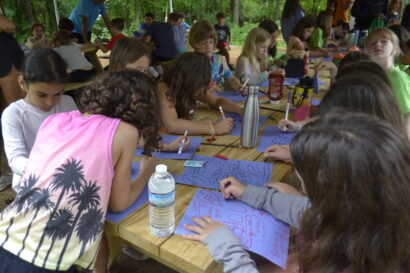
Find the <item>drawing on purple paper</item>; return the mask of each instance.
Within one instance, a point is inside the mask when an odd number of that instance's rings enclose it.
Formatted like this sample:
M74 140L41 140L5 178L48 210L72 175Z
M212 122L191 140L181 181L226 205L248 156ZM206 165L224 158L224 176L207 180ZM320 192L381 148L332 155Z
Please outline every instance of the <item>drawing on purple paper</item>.
M193 155L196 151L200 145L202 141L202 137L190 137L190 142L191 140L190 146L184 151L180 154L177 153L177 151L171 152L156 152L152 154L157 158L162 159L191 159ZM161 134L163 143L170 143L174 141L174 140L178 138L178 136L170 135L162 135ZM143 149L139 148L136 151L136 156L143 156L142 154L142 150Z
M215 189L219 189L219 181L224 178L231 176L233 176L247 185L250 184L260 186L270 181L272 170L272 164L270 163L236 160L231 159L225 160L213 157L194 155L192 160L201 160L206 162L202 168L185 167L183 173L179 176L175 176L175 180L179 183L184 184L206 188Z
M274 126L266 126L262 134L259 145L258 146L258 152L264 152L269 146L276 145L289 145L292 139L297 133L289 133L281 131L278 127Z
M215 92L212 93L220 97L222 97L234 102L237 102L246 100L246 94L245 96L241 93L237 91L233 90L225 90L223 93ZM267 94L261 92L259 92L258 97L261 97Z
M229 135L240 136L241 134L242 123L242 119L240 115L233 113L226 113L224 116L233 118L234 124L233 123L233 128L229 134ZM263 125L267 118L266 116L260 116L259 119L259 128ZM218 121L220 120L219 118Z
M199 189L195 194L184 215L179 223L175 233L178 234L191 234L193 233L183 228L183 224L194 224L191 217L209 216L215 220L225 223L238 237L243 247L260 255L280 266L284 268L286 265L286 261L288 253L289 233L289 225L277 220L275 217L264 211L258 210L238 200L225 200L219 192ZM207 202L207 200L215 200L216 198L220 202Z

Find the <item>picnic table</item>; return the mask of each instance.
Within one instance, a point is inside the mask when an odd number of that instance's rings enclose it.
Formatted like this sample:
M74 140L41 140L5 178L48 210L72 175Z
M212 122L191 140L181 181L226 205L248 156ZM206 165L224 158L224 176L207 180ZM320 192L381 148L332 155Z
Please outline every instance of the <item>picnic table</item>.
M97 73L101 73L104 72L103 66L102 65L97 54L98 49L99 51L99 47L96 45L92 43L84 43L86 44L82 44L79 48L85 55L90 61L94 67L97 71Z

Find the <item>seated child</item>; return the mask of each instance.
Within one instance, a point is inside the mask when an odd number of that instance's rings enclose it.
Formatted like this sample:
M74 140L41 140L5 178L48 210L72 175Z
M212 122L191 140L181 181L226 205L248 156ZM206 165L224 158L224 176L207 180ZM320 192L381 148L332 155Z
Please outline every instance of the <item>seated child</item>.
M51 41L50 41L45 33L45 28L43 24L41 23L33 23L30 28L30 32L32 36L28 38L26 45L31 50L39 48L47 48L51 47Z
M216 32L214 28L210 22L204 19L199 20L191 27L189 35L189 42L192 47L195 51L203 53L207 55L211 63L212 72L210 80L211 80L211 85L210 90L213 91L223 92L225 84L225 80L229 84L231 88L237 91L241 91L241 84L239 80L235 77L230 69L224 56L214 53L216 40Z
M343 21L339 21L336 25L332 27L331 34L331 41L337 46L347 46L348 33L350 32L350 28L349 24Z
M73 23L69 18L65 17L64 17L59 20L58 29L61 30L65 30L69 32L70 34L70 42L72 43L76 43L78 42L78 38L75 37L72 32L73 31L75 27Z
M96 70L92 65L84 56L77 45L70 43L70 33L64 30L58 31L53 39L54 49L67 63L68 67L71 71L71 82L85 82L89 80L96 75Z
M240 79L244 82L249 79L248 83L258 85L268 79L269 72L268 71L269 67L268 58L268 49L271 43L271 35L267 31L263 29L258 27L251 30L248 34L246 38L245 43L242 49L242 52L237 61L237 64L235 72L235 76ZM282 73L284 71L277 71L278 73Z
M315 20L311 17L302 17L296 24L294 28L287 44L287 48L286 55L290 58L303 58L305 51L307 47L306 41L310 38L314 30Z
M146 185L154 170L157 160L151 157L152 152L159 149L159 139L160 115L157 97L155 93L156 82L146 75L137 71L125 70L108 75L82 92L81 101L83 112L77 111L52 115L44 121L40 128L33 148L30 154L19 191L13 203L3 211L0 220L0 263L3 268L12 268L12 272L76 272L75 264L91 271L94 267L104 229L105 216L108 209L114 212L125 210L136 200ZM142 159L139 174L135 180L131 180L131 165L138 144L142 145L146 156Z
M222 135L227 134L231 131L233 124L232 118L223 119L213 124L212 122L202 122L189 120L189 112L195 109L197 100L214 108L222 107L225 112L232 112L242 115L242 106L226 99L218 96L207 90L210 82L211 67L208 58L205 54L198 52L187 52L180 55L166 70L157 88L158 95L161 106L162 122L166 129L173 134L184 134L186 129L190 135L206 134L215 135Z
M1 121L5 152L8 160L8 163L14 174L12 185L13 189L18 192L21 185L21 177L26 167L28 158L34 144L39 127L46 118L56 113L72 111L77 109L76 105L72 98L63 94L64 83L68 82L69 76L66 71L67 66L63 59L55 52L51 49L38 49L33 51L26 57L21 70L21 75L18 79L18 83L25 94L24 98L12 103L4 110Z
M133 37L126 37L117 41L111 52L110 56L110 60L109 71L112 72L120 71L124 69L130 69L137 70L141 72L146 73L149 66L151 54L147 47L140 39Z
M310 57L325 57L329 56L329 52L326 48L331 35L332 23L333 17L331 11L321 11L318 15L316 21L314 30L308 42L308 44L310 51Z
M295 252L288 257L286 272L407 272L410 267L409 237L407 232L410 228L410 203L407 198L410 194L410 167L410 146L407 138L398 132L394 126L386 121L370 115L346 113L341 111L327 114L308 126L292 140L290 148L296 172L306 197L281 194L277 190L243 185L233 177L220 180L220 189L224 198L241 200L255 208L267 211L279 219L298 229ZM186 225L185 228L196 233L191 235L183 235L184 238L204 242L216 262L223 264L224 272L241 272L254 273L259 272L249 254L244 250L235 234L225 225L206 216L192 218L197 225ZM269 272L277 272L274 268Z
M266 30L271 36L271 42L269 46L268 51L269 64L272 65L277 57L277 40L279 33L279 29L277 25L271 20L268 19L261 21L258 27Z
M103 40L97 37L95 40L95 42L104 53L105 53L111 50L116 42L118 40L124 37L126 37L122 32L122 31L124 27L124 20L121 18L116 18L112 20L111 21L111 29L112 37L110 41L108 41L108 45L103 45L103 41L107 41L107 39L103 39Z

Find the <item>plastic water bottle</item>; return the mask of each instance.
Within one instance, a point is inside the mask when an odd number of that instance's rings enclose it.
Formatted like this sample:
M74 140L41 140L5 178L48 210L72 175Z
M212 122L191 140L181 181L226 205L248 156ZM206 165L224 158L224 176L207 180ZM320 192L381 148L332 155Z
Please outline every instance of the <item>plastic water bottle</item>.
M163 164L156 165L156 171L150 178L148 183L149 195L149 215L151 232L154 236L161 237L166 237L172 234L175 229L175 215L174 211L175 195L175 182L172 176L167 170L167 166Z

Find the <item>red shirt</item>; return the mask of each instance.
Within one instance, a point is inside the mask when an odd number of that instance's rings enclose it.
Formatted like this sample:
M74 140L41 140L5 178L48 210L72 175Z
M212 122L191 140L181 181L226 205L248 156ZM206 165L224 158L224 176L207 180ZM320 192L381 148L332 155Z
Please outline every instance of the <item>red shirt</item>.
M116 41L121 38L126 37L124 34L119 34L119 35L112 37L111 41L109 43L106 47L108 50L112 50L113 47Z

